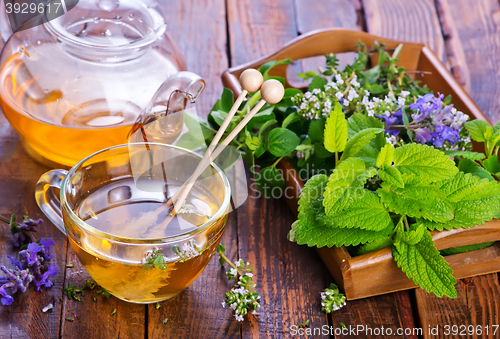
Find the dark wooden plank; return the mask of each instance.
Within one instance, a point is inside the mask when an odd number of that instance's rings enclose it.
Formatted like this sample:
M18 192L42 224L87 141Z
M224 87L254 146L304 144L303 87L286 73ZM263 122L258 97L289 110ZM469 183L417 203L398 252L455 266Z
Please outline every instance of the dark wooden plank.
M435 5L434 0L362 0L366 19L367 31L372 34L397 40L426 43L433 50L443 62L446 58L444 40L441 33L441 28Z
M167 18L167 30L179 47L186 60L188 70L199 74L206 82L206 89L197 101L196 106L199 116L206 117L213 105L218 99L222 92L222 84L220 76L223 71L228 68L226 20L225 0L208 0L204 1L188 0L184 1L158 0Z
M224 309L221 304L224 299L225 292L229 291L232 287L218 261L219 256L215 254L201 275L183 292L170 300L160 303L160 309L156 309L155 304L149 305L148 314L148 324L149 338L240 338L240 327L236 320L232 317L230 309ZM230 260L236 261L238 244L237 240L236 215L233 211L229 216L225 231L221 242L226 249L226 254ZM167 323L163 324L165 318L169 319Z
M500 81L497 77L500 73L500 57L498 51L500 44L498 37L498 28L500 24L500 3L495 0L482 0L473 2L465 0L450 1L446 0L439 0L438 3L442 9L442 19L448 35L452 42L450 46L452 54L456 56L455 64L459 67L462 79L472 98L493 123L499 121L500 104L498 97L500 90Z
M261 307L258 311L256 316L250 316L248 321L243 324L243 337L268 338L290 337L292 326L310 319L310 327L320 327L327 324L327 316L321 312L320 293L329 283L325 268L314 249L292 243L287 240L287 236L290 226L295 219L284 199L273 200L258 198L259 194L255 192L256 188L252 184L249 198L246 205L237 210L238 225L239 251L241 258L250 262L255 271L255 280L258 290L261 294Z
M59 274L51 279L55 284L50 288L42 287L40 292L34 291L34 284L24 293L19 292L14 296L15 302L9 306L0 306L0 338L59 338L61 310L61 291L63 283L67 244L64 235L47 221L41 226L36 238L49 237L55 240L54 255L53 263L59 268ZM27 211L34 220L41 218L46 219L35 203L34 196L35 185L40 175L48 169L32 161L25 153L21 145L17 134L8 123L4 116L0 113L0 215L8 218L14 212L20 219ZM0 222L0 264L11 268L11 261L7 257L7 253L15 257L19 251L13 247L10 241L11 235L7 224ZM46 313L42 313L42 308L52 302L55 307Z
M456 285L458 296L454 300L447 297L439 298L420 289L415 290L421 326L424 330L424 339L437 338L441 339L448 338L456 338L459 336L445 335L444 328L445 325L471 325L471 313L467 306L467 295L464 282L460 281Z
M146 317L145 318L146 306L125 302L113 297L107 299L104 297L96 294L97 289L85 291L85 295L80 302L76 300L68 298L64 295L64 301L61 332L61 337L67 338L143 338L144 336ZM68 251L68 264L73 264L74 268L67 268L66 272L65 287L68 283L80 287L84 284L86 280L91 278L80 263L73 250L69 246ZM71 318L75 321L67 321L66 318ZM111 314L116 308L116 312L113 316ZM96 301L92 301L95 296Z
M500 287L498 275L491 274L472 278L468 284L466 284L467 300L467 304L471 313L471 321L476 330L473 337L478 339L483 338L491 339L500 337L500 307ZM477 330L481 326L483 334L479 334Z

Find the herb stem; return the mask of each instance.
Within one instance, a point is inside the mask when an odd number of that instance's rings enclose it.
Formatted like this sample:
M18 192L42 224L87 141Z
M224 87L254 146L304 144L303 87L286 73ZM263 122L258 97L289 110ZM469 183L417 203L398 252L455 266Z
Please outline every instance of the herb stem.
M408 231L409 231L409 226L408 221L406 215L404 218L405 230Z
M339 161L338 156L338 152L335 152L335 166L337 167Z
M10 224L11 221L8 219L2 216L0 216L0 221L2 221L6 223ZM20 224L16 222L13 224L18 225Z
M238 271L238 268L226 257L223 253L219 253L218 251L218 253L223 260L230 265L230 266Z

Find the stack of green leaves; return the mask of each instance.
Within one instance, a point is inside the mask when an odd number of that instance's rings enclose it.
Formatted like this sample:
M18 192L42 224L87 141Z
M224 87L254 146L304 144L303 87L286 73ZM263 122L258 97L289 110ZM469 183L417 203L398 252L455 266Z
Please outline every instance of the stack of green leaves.
M496 182L471 173L460 172L451 156L429 146L411 143L397 148L376 137L383 131L376 120L361 114L353 114L347 121L338 103L325 125L325 147L331 152L336 154L336 167L329 177L323 174L315 175L306 184L299 199L299 215L289 234L291 240L311 246L357 246L358 253L364 253L390 246L398 267L420 287L439 296L456 297L455 279L447 262L434 245L430 231L458 228L467 228L482 224L496 216L500 209L500 185ZM458 158L479 157L477 153L455 151L454 156Z

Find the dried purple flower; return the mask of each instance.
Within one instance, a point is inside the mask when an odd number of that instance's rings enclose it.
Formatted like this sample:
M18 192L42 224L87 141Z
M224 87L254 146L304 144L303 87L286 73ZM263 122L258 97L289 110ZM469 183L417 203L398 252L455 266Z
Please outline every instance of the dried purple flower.
M14 246L19 247L24 245L32 241L33 241L32 232L37 232L37 227L44 222L42 219L35 221L31 219L27 218L20 224L15 222L15 217L13 217L11 223L11 231L13 235L12 239Z
M0 301L3 305L10 305L14 300L12 296L19 290L24 292L33 280L36 286L36 290L39 291L41 286L50 287L54 284L48 278L56 275L58 271L57 267L53 264L48 265L52 255L49 248L56 243L49 238L43 238L40 242L40 244L35 242L28 244L27 249L19 251L20 261L15 260L12 256L8 255L14 267L13 269L8 269L4 266L0 266L0 270L6 275L0 278L0 294L2 297Z

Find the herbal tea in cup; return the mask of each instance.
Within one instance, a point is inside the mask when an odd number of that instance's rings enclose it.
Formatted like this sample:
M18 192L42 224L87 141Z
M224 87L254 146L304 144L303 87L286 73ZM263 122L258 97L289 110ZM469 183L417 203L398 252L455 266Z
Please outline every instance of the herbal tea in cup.
M45 173L39 180L36 190L36 200L42 210L53 223L68 236L69 242L85 269L96 282L118 298L135 303L151 303L169 299L182 291L200 274L213 255L224 231L230 198L230 186L224 173L214 164L207 168L188 195L181 209L169 223L164 222L172 211L165 203L182 185L194 170L200 159L198 155L184 149L163 144L145 143L136 143L113 147L96 153L81 161L69 171L55 170ZM60 188L60 200L56 199L52 188Z

